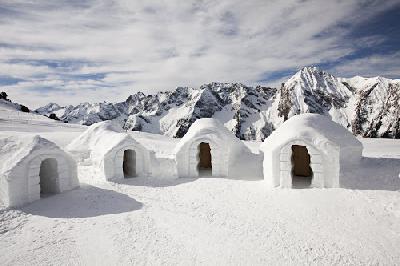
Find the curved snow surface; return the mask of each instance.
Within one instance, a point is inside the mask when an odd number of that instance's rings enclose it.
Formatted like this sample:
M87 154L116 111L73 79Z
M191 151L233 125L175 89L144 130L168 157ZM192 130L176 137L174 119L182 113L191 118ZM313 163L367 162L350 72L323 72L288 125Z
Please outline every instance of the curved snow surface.
M0 171L0 198L6 206L19 206L40 199L41 195L41 188L52 193L58 193L78 187L79 183L77 176L77 168L76 163L71 157L52 142L37 135L28 134L20 135L10 135L1 131L0 136L0 160L1 164ZM42 169L42 164L46 159L54 160L53 169L57 170L52 172L47 167L47 177L43 177L43 182L40 176Z
M19 209L0 209L0 265L41 265L45 264L100 265L130 265L135 264L164 265L234 265L294 265L303 264L326 265L368 265L372 264L395 265L400 259L400 189L400 160L392 158L364 158L360 169L354 169L347 189L267 189L262 180L254 181L211 178L169 180L140 178L123 180L117 183L95 181L89 168L80 167L81 188L46 198ZM386 141L383 148L369 140L365 145L369 155L389 154L393 157L399 156L400 144L398 140Z
M363 147L360 141L347 130L327 117L319 114L302 114L290 118L286 121L265 140L261 147L264 153L263 170L264 174L264 178L267 182L268 186L275 187L275 186L288 187L292 187L292 175L291 171L292 165L292 145L298 145L305 146L308 150L311 160L310 165L313 170L312 187L339 187L343 179L343 174L347 169L358 168L362 154Z
M198 161L198 147L200 143L205 143L209 144L211 150L212 170L212 175L214 176L243 179L262 179L262 155L252 153L248 147L243 142L238 139L225 127L218 120L210 118L203 118L195 121L191 126L186 134L178 143L175 148L177 172L179 177L196 177L200 175L197 169Z
M292 139L301 139L312 140L309 142L316 143L330 141L343 148L350 147L362 147L361 142L350 132L340 125L334 122L328 117L317 114L302 114L300 115L294 116L285 122L264 141L261 147L271 150L278 148L282 143Z
M27 134L22 136L11 136L8 134L0 132L0 159L1 165L0 172L3 174L8 172L12 169L26 157L33 152L40 149L47 150L59 150L59 147L55 144L47 140L36 135Z
M104 179L109 180L113 179L124 178L123 165L124 151L130 150L135 152L135 176L152 177L151 166L154 155L128 134L114 121L106 121L91 125L88 129L70 143L66 148L70 152L71 152L78 163L85 165L90 165L96 175Z
M364 145L363 155L372 158L363 158L360 166L347 173L345 188L331 189L266 189L263 179L255 181L212 178L186 179L159 179L139 178L110 182L100 181L94 177L90 167L80 167L81 188L45 198L18 209L0 208L0 265L217 265L377 265L397 265L400 259L400 140L360 139ZM29 119L14 124L14 120L0 120L0 131L14 131L25 130L43 132L59 140L65 130L75 135L80 129L53 122L40 122ZM143 143L158 151L162 145L161 155L170 156L169 151L176 145L163 137L156 143L142 135ZM252 150L257 150L257 142L251 142Z
M164 180L139 178L126 180L120 183L92 183L76 190L44 199L20 209L0 211L0 265L41 265L45 264L98 265L295 265L303 264L322 265L396 265L400 259L400 200L399 191L387 191L382 186L370 191L342 189L266 189L262 181L251 181L210 178Z

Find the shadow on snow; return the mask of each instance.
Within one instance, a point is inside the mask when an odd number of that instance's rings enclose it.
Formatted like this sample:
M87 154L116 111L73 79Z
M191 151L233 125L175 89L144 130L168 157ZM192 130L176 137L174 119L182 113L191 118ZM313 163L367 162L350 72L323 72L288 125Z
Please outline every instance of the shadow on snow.
M134 186L141 186L158 188L159 187L168 187L180 185L186 183L195 181L198 178L175 178L165 179L161 178L133 177L134 178L129 178L114 180L112 182L123 185Z
M176 186L187 183L195 181L199 179L223 179L234 180L255 181L259 181L263 178L257 178L247 179L223 177L214 176L200 175L199 177L191 178L187 177L173 178L166 179L160 178L153 178L137 177L121 179L111 181L116 184L132 186L142 186L158 188L159 187L169 187Z
M110 214L116 214L138 210L142 208L143 204L128 196L112 190L108 190L88 185L83 184L80 188L70 191L50 196L42 199L20 208L23 211L35 215L43 216L51 218L84 218L93 217Z
M377 158L363 157L360 165L352 169L346 169L344 174L341 177L341 187L350 189L365 190L382 190L395 191L400 190L400 159L386 158Z

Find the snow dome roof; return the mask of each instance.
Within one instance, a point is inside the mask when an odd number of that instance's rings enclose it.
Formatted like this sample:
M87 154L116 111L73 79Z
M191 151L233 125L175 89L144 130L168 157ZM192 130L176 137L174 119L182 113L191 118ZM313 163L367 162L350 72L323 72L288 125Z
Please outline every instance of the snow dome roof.
M137 142L126 133L124 131L121 126L114 121L109 120L91 125L89 128L76 138L67 146L67 150L73 152L79 152L92 151L97 153L101 153L105 154L113 148L117 146L126 141L132 142L136 143Z
M232 134L222 123L215 119L209 118L203 118L195 121L190 127L188 131L177 145L176 147L176 151L180 150L182 147L188 143L193 139L200 137L204 137L217 136L217 138L225 143L229 143L242 146L247 148L243 143Z
M2 166L0 169L1 173L5 173L9 171L14 168L17 164L34 151L44 149L49 150L49 149L53 150L55 149L60 150L60 148L54 143L37 135L28 134L18 135L9 135L4 133L0 133L0 161L2 162Z
M291 140L299 139L308 141L315 144L328 141L332 142L341 147L362 147L361 142L346 129L340 125L334 122L327 116L316 114L301 114L292 117L286 121L265 140L261 146L261 150L271 150L277 148Z

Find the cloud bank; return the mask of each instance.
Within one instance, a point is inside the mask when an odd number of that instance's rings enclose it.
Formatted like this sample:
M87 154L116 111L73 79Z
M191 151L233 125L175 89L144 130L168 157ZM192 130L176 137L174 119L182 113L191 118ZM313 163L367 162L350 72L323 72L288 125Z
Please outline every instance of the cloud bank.
M0 0L0 89L7 91L12 99L34 107L48 103L73 104L86 101L119 101L140 90L147 93L174 88L178 86L196 86L213 81L271 85L278 82L289 73L305 65L321 65L341 76L357 74L395 76L400 73L400 47L391 47L384 53L373 50L383 45L391 36L374 32L356 35L359 28L368 27L368 22L384 13L398 9L398 1L311 1L298 0L276 1L238 1L234 0L216 1L133 1L125 0L107 1L103 0L41 1Z

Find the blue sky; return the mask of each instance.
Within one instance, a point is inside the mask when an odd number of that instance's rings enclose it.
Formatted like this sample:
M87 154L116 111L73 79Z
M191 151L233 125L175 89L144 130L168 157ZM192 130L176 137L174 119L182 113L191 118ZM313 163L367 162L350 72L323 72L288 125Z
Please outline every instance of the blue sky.
M356 75L400 78L400 2L396 0L377 1L371 0L324 1L320 0L255 1L223 0L183 1L75 0L34 1L16 0L0 0L0 90L5 90L14 100L33 107L38 107L49 102L64 104L75 104L80 102L119 101L140 90L146 93L172 89L178 86L196 86L213 81L230 82L240 82L250 85L257 84L275 86L293 74L302 66L316 65L338 76L349 77Z

